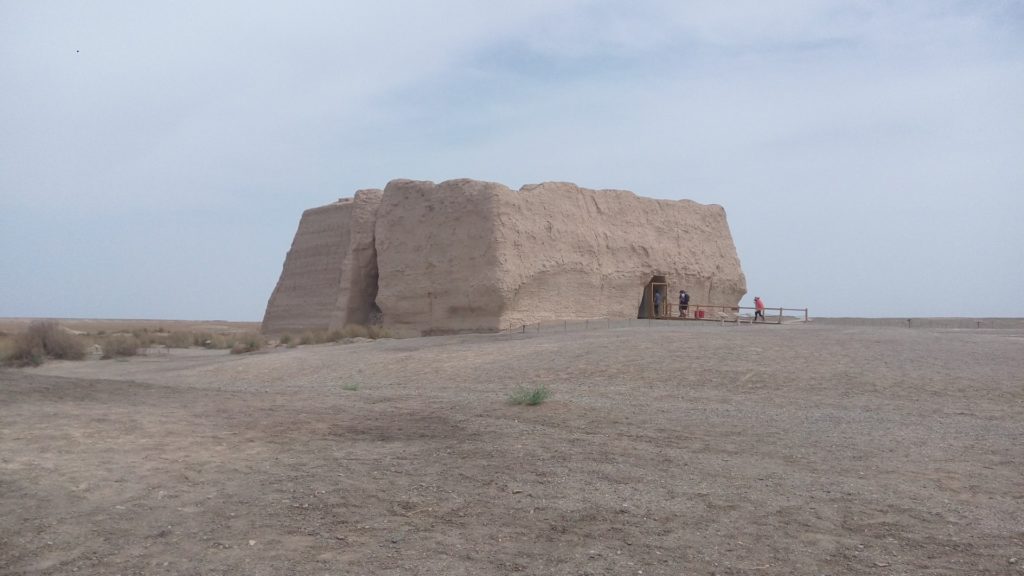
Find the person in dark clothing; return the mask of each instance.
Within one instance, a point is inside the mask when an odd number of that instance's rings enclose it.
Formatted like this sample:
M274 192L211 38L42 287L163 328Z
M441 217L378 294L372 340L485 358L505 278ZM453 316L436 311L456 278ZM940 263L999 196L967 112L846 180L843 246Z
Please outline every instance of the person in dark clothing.
M660 305L662 300L662 296L661 291L655 290L654 295L654 303L655 317L660 317Z
M679 295L679 317L686 317L688 309L689 295L685 290L680 290Z

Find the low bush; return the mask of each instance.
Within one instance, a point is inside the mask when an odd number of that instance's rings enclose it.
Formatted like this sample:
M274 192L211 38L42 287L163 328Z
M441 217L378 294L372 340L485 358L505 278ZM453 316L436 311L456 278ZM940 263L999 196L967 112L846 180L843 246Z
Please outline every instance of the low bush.
M135 338L136 348L147 348L159 340L155 335L150 333L148 329L139 329L131 331L131 335Z
M79 360L84 358L86 353L86 344L80 337L65 330L56 322L50 321L33 321L29 326L26 333L29 337L38 341L46 355L56 359Z
M355 324L351 324L345 326L342 332L345 338L369 338L369 333L366 326Z
M36 366L42 364L46 357L51 357L56 359L81 360L86 356L86 344L82 338L62 328L58 323L51 321L33 321L24 332L16 335L12 338L5 338L0 361L6 364L17 366Z
M307 345L337 342L347 339L358 338L365 338L374 339L391 337L390 333L382 327L375 325L367 326L356 324L349 324L340 330L328 331L321 330L305 332L296 338L287 334L280 337L279 342L291 348L300 345Z
M209 349L214 349L219 350L232 348L236 344L236 339L231 336L222 334L200 333L196 333L193 338L197 345Z
M188 332L176 332L178 331L167 334L163 339L163 343L169 348L188 348L195 345L195 339L193 334Z
M100 345L103 351L102 358L107 359L122 357L135 356L142 345L140 341L136 336L127 334L115 334L105 339Z
M262 335L254 333L245 333L237 336L230 350L230 354L240 354L253 352L261 349L265 346L266 342Z
M22 333L14 337L11 341L1 360L6 364L19 367L28 366L37 366L43 363L45 356L45 352L43 348L42 341L37 337L26 333Z
M5 362L7 358L13 350L14 341L14 337L3 333L0 337L0 363Z
M308 331L301 335L298 343L302 345L319 344L335 341L331 339L338 335L322 330L317 331Z
M508 403L515 405L528 405L530 406L539 405L551 396L551 392L542 385L534 388L519 387L508 396Z

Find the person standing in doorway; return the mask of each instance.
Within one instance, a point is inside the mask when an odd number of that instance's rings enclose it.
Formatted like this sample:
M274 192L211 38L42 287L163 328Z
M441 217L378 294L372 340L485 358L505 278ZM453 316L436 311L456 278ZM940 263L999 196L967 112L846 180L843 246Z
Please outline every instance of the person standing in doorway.
M679 295L679 317L685 317L687 316L689 297L688 293L684 290L680 290Z
M765 306L763 300L758 296L754 297L755 309L755 316L753 321L756 321L759 316L764 323L765 321L764 312Z
M655 289L654 294L654 303L655 317L660 317L660 306L662 299L662 295L659 290Z

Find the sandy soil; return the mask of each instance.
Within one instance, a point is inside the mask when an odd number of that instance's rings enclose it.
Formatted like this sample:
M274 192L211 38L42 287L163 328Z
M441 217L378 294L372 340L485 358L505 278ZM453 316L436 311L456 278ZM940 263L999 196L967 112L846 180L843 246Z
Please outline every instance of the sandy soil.
M242 357L194 349L124 361L54 362L37 369L0 370L0 574L573 574L1024 574L1024 330L928 330L801 325L749 326L664 322L660 325L584 332L440 337L307 347ZM539 407L510 406L504 400L516 386L544 384L555 394Z

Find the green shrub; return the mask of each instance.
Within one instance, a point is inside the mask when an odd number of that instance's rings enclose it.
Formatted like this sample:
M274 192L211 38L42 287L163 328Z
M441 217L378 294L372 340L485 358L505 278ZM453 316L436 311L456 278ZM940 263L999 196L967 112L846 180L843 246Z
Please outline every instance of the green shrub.
M102 358L107 359L132 356L137 355L139 348L142 347L139 339L135 335L117 334L105 339L101 345L103 351Z
M279 343L283 345L287 345L291 343L293 339L291 335L289 334L282 334L279 339Z
M359 384L354 383L350 383L342 386L342 389L348 391L358 391L359 389Z
M538 405L545 401L552 394L547 388L542 385L531 389L524 387L519 387L508 396L508 403L515 405L527 405L531 406Z

